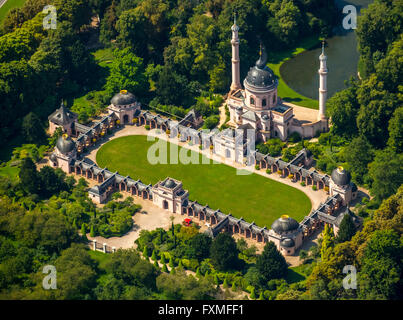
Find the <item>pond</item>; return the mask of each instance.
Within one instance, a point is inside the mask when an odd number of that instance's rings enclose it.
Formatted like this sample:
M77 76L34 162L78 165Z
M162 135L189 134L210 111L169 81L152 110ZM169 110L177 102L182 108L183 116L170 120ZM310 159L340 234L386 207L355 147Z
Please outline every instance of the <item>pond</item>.
M359 57L357 50L357 42L354 30L345 31L341 26L342 18L339 25L334 31L334 36L326 40L327 44L325 50L328 57L327 63L329 71L328 76L328 97L330 97L335 93L345 88L344 82L352 76L356 76ZM318 78L319 60L318 58L321 52L320 43L317 47L306 51L285 62L280 69L281 76L288 86L300 94L313 99L318 99L319 76ZM352 4L357 8L357 12L366 7L374 1L368 0L350 0L344 1L340 0L336 0L336 4L341 10L346 5Z

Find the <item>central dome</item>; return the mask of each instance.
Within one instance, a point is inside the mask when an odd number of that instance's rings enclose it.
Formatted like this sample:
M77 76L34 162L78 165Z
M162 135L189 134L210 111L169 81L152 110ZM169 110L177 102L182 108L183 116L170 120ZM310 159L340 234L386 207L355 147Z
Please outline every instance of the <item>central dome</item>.
M266 51L264 46L261 46L260 55L254 67L250 69L245 80L249 85L262 88L271 87L275 85L277 80L273 72L270 68L266 66L267 60L267 56Z
M112 104L116 106L120 106L129 105L135 103L137 100L135 96L131 93L126 90L121 90L119 93L114 96L111 100L111 104Z
M277 219L272 225L271 228L277 233L281 233L295 230L299 227L299 223L294 219L286 215L282 215L281 218Z
M262 88L275 86L274 85L276 84L276 79L274 74L272 70L265 66L262 69L256 66L252 68L251 68L245 80L250 85L256 87L262 87Z
M75 143L67 134L63 134L58 140L56 144L57 149L61 152L61 153L66 154L74 150L75 148Z

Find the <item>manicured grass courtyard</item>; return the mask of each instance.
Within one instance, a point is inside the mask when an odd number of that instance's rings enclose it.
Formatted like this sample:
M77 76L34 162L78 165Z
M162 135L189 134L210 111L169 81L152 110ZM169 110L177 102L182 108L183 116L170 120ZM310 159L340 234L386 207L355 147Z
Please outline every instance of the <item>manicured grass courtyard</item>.
M270 227L273 222L283 214L287 214L298 221L302 220L305 215L309 214L311 207L310 199L300 190L256 174L244 175L238 175L235 168L222 164L213 164L210 160L198 153L185 149L183 151L199 160L199 164L160 164L152 165L147 159L148 150L155 142L147 140L147 136L127 136L112 140L101 147L97 154L97 162L100 167L106 167L111 171L117 171L124 176L128 175L134 179L140 179L145 183L150 183L154 184L168 176L182 181L185 189L189 190L191 200L195 200L202 204L207 204L214 209L219 209L225 213L230 213L237 217L242 217L249 222L255 221L256 225ZM170 159L171 148L177 149L177 145L168 143L168 148L161 155ZM210 164L201 164L205 162L210 161ZM182 148L178 148L180 153Z

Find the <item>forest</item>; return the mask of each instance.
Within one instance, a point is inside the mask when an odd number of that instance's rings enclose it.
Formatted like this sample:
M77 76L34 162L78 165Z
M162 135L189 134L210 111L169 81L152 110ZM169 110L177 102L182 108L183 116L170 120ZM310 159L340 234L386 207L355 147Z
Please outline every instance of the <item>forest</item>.
M106 237L122 235L133 226L132 216L142 209L131 199L122 200L118 193L103 211L96 208L85 192L87 185L84 180L76 181L62 172L46 166L36 172L35 165L55 144L60 132L49 138L46 133L47 116L58 107L62 98L79 116L80 122L86 122L105 108L114 94L124 88L134 93L145 107L179 118L191 107L199 109L210 127L217 125L218 108L230 82L230 30L235 14L240 30L241 78L256 59L260 41L275 55L309 37L326 38L341 17L332 0L143 0L27 0L21 8L10 10L0 28L0 141L2 161L0 174L0 299L214 299L225 293L225 298L276 299L402 299L403 161L402 56L403 52L402 19L403 5L402 1L376 0L358 18L359 77L346 79L346 88L327 101L327 111L332 123L330 132L317 135L317 142L308 142L295 135L286 143L274 139L258 146L260 151L290 160L304 146L313 152L318 170L329 173L340 164L350 170L354 183L370 192L371 198L351 209L365 221L361 230L351 230L351 223L346 220L338 238L326 227L318 245L299 253L303 264L296 268L288 268L283 258L273 246L267 245L261 255L253 248L224 235L210 240L193 228L174 225L168 231L160 229L142 233L137 242L137 249L122 250L110 255L89 251L86 246L85 232ZM42 289L42 267L46 264L56 265L59 275L57 291ZM341 271L345 265L355 265L358 271L358 290L345 290L342 285L344 275ZM58 14L57 29L44 29L42 8L50 2L56 6ZM192 271L192 276L185 275L184 270Z

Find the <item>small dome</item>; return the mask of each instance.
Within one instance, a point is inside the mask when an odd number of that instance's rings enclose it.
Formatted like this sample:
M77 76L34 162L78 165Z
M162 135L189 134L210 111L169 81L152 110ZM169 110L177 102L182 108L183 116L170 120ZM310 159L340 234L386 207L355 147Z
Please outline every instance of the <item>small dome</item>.
M171 179L169 179L165 182L164 187L168 188L173 189L176 185L175 181Z
M57 162L57 158L55 154L53 153L52 153L49 158L52 162Z
M295 219L291 218L287 215L282 215L281 218L277 219L272 225L271 228L277 233L281 233L296 230L299 226L299 224Z
M285 238L280 241L280 245L283 247L288 247L286 248L294 247L295 245L295 243L293 239L287 238Z
M135 103L137 100L135 96L131 93L126 90L121 90L119 93L114 96L111 100L111 104L112 104L116 106L120 106L129 105Z
M63 134L58 140L56 144L57 149L61 152L61 153L66 154L74 150L75 148L75 143L67 134Z
M343 167L339 166L338 168L334 169L331 175L331 177L334 183L338 185L346 185L350 183L351 177L350 173L346 171Z

